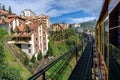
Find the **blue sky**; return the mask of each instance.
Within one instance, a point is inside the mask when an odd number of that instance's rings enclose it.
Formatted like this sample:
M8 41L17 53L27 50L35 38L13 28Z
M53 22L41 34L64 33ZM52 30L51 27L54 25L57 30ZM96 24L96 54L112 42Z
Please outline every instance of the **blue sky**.
M10 5L14 13L17 13L15 14L20 15L21 11L23 11L25 9L30 9L34 12L35 12L36 15L45 14L51 17L50 18L51 23L60 22L72 23L76 23L85 22L90 20L97 19L99 15L101 8L103 0L0 0L0 3L4 4L6 6L6 10L7 9L9 5Z

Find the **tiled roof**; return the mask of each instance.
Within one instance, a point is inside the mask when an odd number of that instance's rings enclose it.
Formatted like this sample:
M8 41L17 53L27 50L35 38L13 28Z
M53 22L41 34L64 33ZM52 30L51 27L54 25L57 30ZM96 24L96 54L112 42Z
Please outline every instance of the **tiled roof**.
M5 22L10 23L12 21L13 21L14 18L5 18L5 20L4 18Z
M21 32L26 31L24 30L28 27L31 31L37 30L38 28L38 23L32 23L28 24L24 25L24 24L20 26L15 27Z
M38 23L32 23L34 24L31 23L29 24L25 25L31 29L29 30L37 30L38 28Z
M52 25L53 28L58 27L59 26L61 29L65 29L66 25L63 24L56 23ZM57 26L57 25L59 25Z
M21 25L23 26L17 26L17 29L20 31L24 31L25 26Z
M48 18L49 20L49 16L42 14L37 17L39 18Z
M12 18L16 17L18 15L14 14L10 14L12 15L8 15L7 17Z
M31 31L31 33L21 32L22 33L17 33L19 34L15 33L14 32L13 37L31 37L32 33Z
M4 10L0 10L0 15L4 15L4 16L9 14L9 12Z

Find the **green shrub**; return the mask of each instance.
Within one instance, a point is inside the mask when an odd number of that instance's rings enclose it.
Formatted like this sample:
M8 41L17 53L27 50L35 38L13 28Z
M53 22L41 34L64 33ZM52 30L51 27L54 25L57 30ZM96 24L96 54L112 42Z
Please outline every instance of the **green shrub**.
M44 55L44 58L48 58L48 55Z
M0 28L0 42L5 36L6 35L8 34L7 31L2 28Z
M31 61L33 63L35 63L36 58L35 55L33 55Z
M42 56L42 53L40 52L37 57L38 60L41 60Z
M53 51L51 47L50 49L50 45L47 53L48 56L53 56Z
M24 60L24 64L27 65L29 65L30 60L28 60L30 59L26 56Z
M15 68L10 66L6 64L2 64L4 65L0 65L0 80L22 80L22 78L20 74L19 70L15 69ZM4 67L3 68L3 66L4 66Z

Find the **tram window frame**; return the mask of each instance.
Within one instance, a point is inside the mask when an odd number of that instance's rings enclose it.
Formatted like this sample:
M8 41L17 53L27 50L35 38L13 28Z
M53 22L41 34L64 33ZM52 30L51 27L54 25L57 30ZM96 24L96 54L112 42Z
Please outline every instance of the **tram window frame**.
M108 31L109 27L109 18L107 17L104 22L104 37L103 35L104 39L103 48L104 48L103 52L104 56L103 54L104 58L104 60L107 66L108 66L108 60L109 48L108 50L109 46L109 29ZM105 46L106 46L106 47L105 48Z

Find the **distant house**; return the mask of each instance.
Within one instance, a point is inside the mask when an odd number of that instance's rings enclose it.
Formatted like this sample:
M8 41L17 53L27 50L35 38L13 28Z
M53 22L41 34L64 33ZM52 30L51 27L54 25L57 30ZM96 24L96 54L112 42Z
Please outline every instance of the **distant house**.
M52 31L57 31L64 30L68 28L68 25L67 24L55 23L56 24L52 24L51 29L52 27Z
M10 12L0 9L0 27L1 27L8 31L8 33L10 33L10 29L11 27L9 23L11 20L7 18L10 14L8 13Z
M48 29L50 25L50 21L49 16L46 16L42 14L43 15L37 16L31 16L31 13L30 14L30 16L24 17L25 16L21 16L21 17L14 14L8 14L8 12L6 11L0 10L0 27L1 27L8 31L9 34L13 33L12 36L12 40L10 41L8 41L8 43L17 45L18 47L28 55L30 56L28 57L32 57L33 55L37 56L41 51L43 56L47 54L48 48L48 41L49 43L48 36ZM25 12L25 15L28 15L29 13L29 12Z
M0 26L6 30L7 30L10 35L12 29L13 32L16 26L18 26L23 25L25 20L25 19L22 18L14 14L10 15L6 16L8 17L4 17L4 18L0 20Z
M28 53L26 54L30 56L28 57L32 57L34 54L36 57L41 50L43 56L46 55L46 54L48 50L48 41L49 43L48 38L48 34L44 27L46 26L43 24L33 23L29 23L31 24L26 24L23 26L24 25L20 26L17 26L15 29L15 33L13 35L12 41L9 41L9 43L15 44L20 48L26 53Z
M75 28L80 27L80 24L74 23L73 25L72 23L70 27Z
M9 12L4 10L0 9L0 19L3 19L9 15Z
M50 29L50 20L49 16L42 14L38 16L37 15L37 19L38 23L41 23L46 25L48 30L49 27Z
M30 17L31 16L35 16L35 13L30 9L25 9L25 10L21 12L21 16Z

